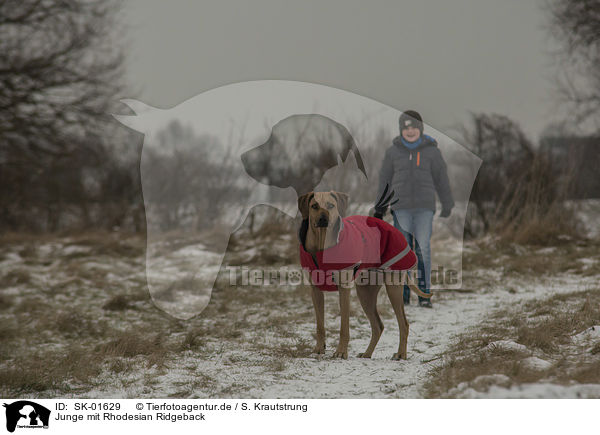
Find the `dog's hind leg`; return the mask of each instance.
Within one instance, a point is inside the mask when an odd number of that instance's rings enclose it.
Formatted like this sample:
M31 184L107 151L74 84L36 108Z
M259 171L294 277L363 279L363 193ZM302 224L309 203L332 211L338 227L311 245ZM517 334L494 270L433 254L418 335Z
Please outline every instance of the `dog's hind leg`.
M386 283L386 290L396 316L399 328L399 345L398 352L392 356L392 360L407 359L407 342L409 331L409 325L404 312L403 291L403 286Z
M380 338L384 328L383 323L377 311L377 298L381 285L363 285L365 286L356 285L356 291L362 307L370 323L371 329L371 338L368 346L365 352L357 354L359 358L370 358Z
M324 296L322 291L317 288L318 287L312 286L312 299L315 311L316 323L316 338L317 342L313 350L316 354L324 354L326 345L325 344L324 310Z

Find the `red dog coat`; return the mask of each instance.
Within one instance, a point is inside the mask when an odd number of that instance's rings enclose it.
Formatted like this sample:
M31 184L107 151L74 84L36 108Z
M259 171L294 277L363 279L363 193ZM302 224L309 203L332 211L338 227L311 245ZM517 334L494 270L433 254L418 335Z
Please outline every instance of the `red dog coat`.
M407 270L415 266L417 259L416 255L410 248L402 232L391 225L378 218L363 216L350 216L342 219L342 227L338 234L338 243L330 248L316 252L316 263L311 254L305 251L304 245L308 228L308 219L303 221L299 232L300 244L300 261L303 268L308 270L311 276L311 282L323 291L338 291L337 286L334 281L332 272L347 269L353 269L355 275L360 269Z

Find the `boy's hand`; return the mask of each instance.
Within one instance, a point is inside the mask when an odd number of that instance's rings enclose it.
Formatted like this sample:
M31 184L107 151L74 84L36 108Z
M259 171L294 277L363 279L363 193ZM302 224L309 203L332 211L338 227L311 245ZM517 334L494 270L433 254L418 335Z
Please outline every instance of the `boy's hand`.
M368 215L379 219L382 219L386 212L386 210L384 209L371 208L369 211Z
M393 190L388 193L389 188L389 184L387 184L380 197L374 207L375 213L374 211L373 217L380 219L382 219L386 212L388 207L389 206L393 205L398 202L398 199L392 201L394 194Z

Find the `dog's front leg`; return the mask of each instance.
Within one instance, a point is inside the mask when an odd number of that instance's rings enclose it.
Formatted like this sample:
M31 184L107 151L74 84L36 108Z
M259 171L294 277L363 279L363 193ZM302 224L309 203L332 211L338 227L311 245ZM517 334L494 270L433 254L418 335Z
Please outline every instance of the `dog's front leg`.
M339 298L341 322L340 327L340 334L339 343L336 351L334 354L334 358L339 358L348 359L349 330L350 298L350 287L339 285Z
M318 354L323 354L325 351L325 338L324 315L324 296L322 291L317 288L318 287L312 286L312 298L315 311L316 321L317 336L316 337L317 342L313 351Z

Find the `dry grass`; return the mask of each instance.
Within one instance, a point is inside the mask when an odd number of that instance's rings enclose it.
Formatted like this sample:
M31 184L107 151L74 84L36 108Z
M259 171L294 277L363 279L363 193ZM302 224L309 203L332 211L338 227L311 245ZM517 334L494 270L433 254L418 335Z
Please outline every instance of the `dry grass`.
M64 337L69 338L93 338L95 339L104 337L112 332L112 328L109 328L105 320L98 321L83 314L71 311L62 311L48 316L40 318L37 323L37 328L41 330L49 331L54 329L58 333Z
M196 373L192 382L180 382L173 384L182 388L175 393L169 395L168 397L175 398L189 398L194 392L199 391L212 391L218 383L215 379L203 373Z
M584 239L583 238L575 212L563 205L563 198L553 203L548 210L541 212L537 210L535 205L529 205L530 210L525 210L521 212L524 216L517 221L501 227L498 231L500 238L507 243L514 243L541 246L553 246L564 243L565 239L576 240Z
M17 397L42 391L58 390L64 393L71 392L77 383L87 384L85 388L89 388L92 378L100 374L101 368L96 358L90 355L85 348L73 345L64 350L34 353L25 353L12 360L10 366L0 370L0 395L7 397L13 396Z
M564 237L574 240L583 238L580 224L575 210L567 206L566 202L575 179L574 174L570 174L560 181L556 178L556 172L547 158L541 154L535 154L529 166L512 181L510 186L506 186L504 197L497 203L497 210L492 230L506 243L513 243L531 245L552 246L562 243Z
M6 310L10 308L10 307L14 305L13 298L10 297L2 294L0 294L0 311Z
M284 213L266 206L266 211L262 221L257 226L251 223L252 219L249 215L239 229L230 237L226 256L224 262L230 265L243 265L248 264L273 266L287 264L294 264L298 262L298 244L295 235L300 221L290 220ZM256 252L250 257L245 254L249 248Z
M313 342L302 338L296 338L291 345L284 346L280 346L274 349L268 348L269 354L277 358L282 358L286 359L295 358L306 358L312 355Z
M34 245L35 238L9 236L14 244L5 245L4 253L17 250L27 267L17 267L3 274L2 287L17 287L22 290L16 298L0 292L1 311L6 321L0 322L0 393L6 397L32 394L42 397L82 393L105 382L132 383L132 377L145 370L164 369L183 355L205 360L221 358L224 343L230 350L256 356L264 372L278 373L285 369L282 359L309 355L311 346L291 325L297 321L312 321L309 298L301 289L282 291L279 285L262 287L230 286L228 276L219 278L208 306L202 316L185 322L172 319L154 306L147 291L143 252L144 241L127 238L120 240L111 235L84 234L66 239L49 238L42 244L47 255ZM254 262L295 263L297 246L281 235L262 228L257 232L263 239ZM178 387L175 397L188 397L192 392L207 391L217 394L233 394L243 387L218 385L214 378L198 372L193 365L188 369L196 381ZM248 247L245 238L241 237L238 244L228 252L229 259L236 255L243 260ZM278 334L283 340L264 340L265 334ZM182 247L195 241L181 237ZM153 377L146 385L151 388L157 381ZM279 251L268 252L276 244ZM51 275L46 275L50 263L52 267Z
M165 343L164 334L156 333L152 337L134 330L127 330L116 334L116 337L107 342L96 347L97 354L107 357L118 357L131 358L141 355L145 356L148 366L157 365L162 365L168 352L170 351L170 347Z
M158 331L151 334L135 330L119 331L109 327L105 319L93 319L82 313L60 311L46 316L32 317L20 315L14 319L14 324L3 324L0 330L0 349L7 351L0 353L0 394L7 397L42 392L50 390L66 393L70 392L75 384L86 383L88 388L98 382L95 378L107 367L116 373L121 373L135 368L133 362L137 356L143 356L145 363L149 366L163 366L172 346L160 337L169 337L168 331L161 332L167 325L163 325ZM40 350L40 345L45 343L47 350ZM56 343L48 347L51 342Z
M0 236L0 245L18 245L29 244L34 245L39 243L43 243L54 242L57 238L55 234L44 233L22 232L3 232Z
M243 235L238 235L234 234L230 240L227 253L224 259L224 263L232 266L251 265L267 265L274 267L281 265L296 264L299 260L298 245L297 240L285 233L280 233L276 230L266 229L262 228L254 234L250 240ZM254 249L254 254L250 256L246 253L250 249Z
M23 269L16 269L9 271L0 278L0 287L4 288L8 287L19 286L27 285L31 283L31 277L28 271Z
M197 350L202 349L205 345L204 339L207 335L205 330L200 327L194 327L187 331L184 337L179 346L179 351L193 350Z
M564 240L553 249L545 250L530 246L525 246L513 244L508 244L499 239L487 240L476 243L476 250L464 253L463 258L463 264L466 271L473 271L485 269L501 269L506 276L522 275L531 276L546 276L564 273L580 274L584 276L600 275L600 260L588 266L581 260L595 258L600 250L600 240ZM494 244L494 249L489 249L490 244Z
M1 235L3 257L15 262L15 252L22 260L0 271L0 313L4 316L0 325L0 395L7 397L31 394L50 396L70 393L81 388L84 392L100 381L98 376L107 371L122 375L140 366L138 359L142 358L147 364L161 366L172 356L175 339L170 339L171 333L179 331L174 323L152 305L146 288L143 264L144 239L137 237L124 237L114 234L87 233L66 238L47 236L8 234ZM138 306L143 312L135 324L129 313ZM10 296L2 290L11 287ZM128 328L123 332L117 326Z
M143 252L144 240L95 235L82 235L68 239L42 238L40 247L34 244L36 238L11 236L15 243L0 247L0 254L12 262L16 251L22 259L9 271L0 271L0 302L0 393L4 397L30 395L45 397L84 394L95 386L111 389L102 383L117 384L119 388L129 385L164 391L164 381L155 374L171 368L184 370L195 381L183 383L174 390L173 397L240 395L248 385L230 385L228 373L233 365L256 368L277 378L286 370L286 360L311 356L313 340L300 325L313 325L314 319L310 296L303 287L281 289L280 285L250 286L230 286L227 274L218 279L209 304L201 316L185 321L172 319L153 305L148 293ZM556 307L569 307L571 318L558 316L549 304L526 306L528 321L521 316L501 312L475 334L463 337L460 348L469 350L473 355L454 353L455 376L444 375L449 389L461 374L462 358L478 358L474 373L509 372L515 381L540 378L541 374L520 364L523 354L497 349L481 356L481 347L507 336L527 344L531 351L550 356L556 367L555 372L567 373L563 379L590 379L596 366L593 358L577 362L558 356L567 338L557 332L593 321L598 300L592 296L587 307L584 299L555 299ZM504 268L505 274L547 274L549 265L556 270L585 274L600 268L600 264L578 261L583 258L593 258L600 246L599 242L579 241L574 246L563 244L558 248L566 264L553 263L555 253L536 254L535 248L504 245L492 253L487 248L467 259L480 268ZM254 233L260 240L252 264L297 264L297 245L292 233L280 234L272 228L262 227ZM233 238L225 260L247 261L247 250L257 244L240 234ZM394 316L388 303L382 303L381 315ZM183 246L200 241L183 237L175 241ZM600 358L600 347L596 346L587 356ZM201 367L216 367L208 376ZM555 323L539 327L552 316ZM190 363L183 368L180 363L182 358ZM326 310L327 315L336 316L335 310ZM362 312L356 303L352 309ZM447 389L437 387L442 395ZM369 328L363 317L365 332Z
M572 342L572 336L600 323L600 289L556 295L544 300L537 300L526 303L519 310L501 311L494 313L485 323L462 335L445 355L442 365L432 371L430 380L425 387L425 397L454 397L454 388L463 383L479 391L489 388L489 382L493 382L493 375L502 374L509 378L508 386L539 381L543 379L556 383L565 384L574 381L582 383L600 383L600 357L595 347L590 351ZM536 356L550 362L548 368L538 369L526 364L525 357ZM523 349L491 345L502 340L510 340L527 347Z
M106 310L113 311L121 311L126 310L132 308L130 304L129 298L124 295L120 294L111 297L103 306L102 308Z
M593 292L582 292L557 295L540 304L539 302L528 302L523 308L530 318L543 317L542 321L529 322L522 317L516 315L513 319L515 326L517 341L529 347L540 350L548 354L554 354L558 352L561 346L569 344L571 335L578 333L592 326L600 324L600 291ZM561 305L569 304L575 300L576 304L566 311L561 311Z

